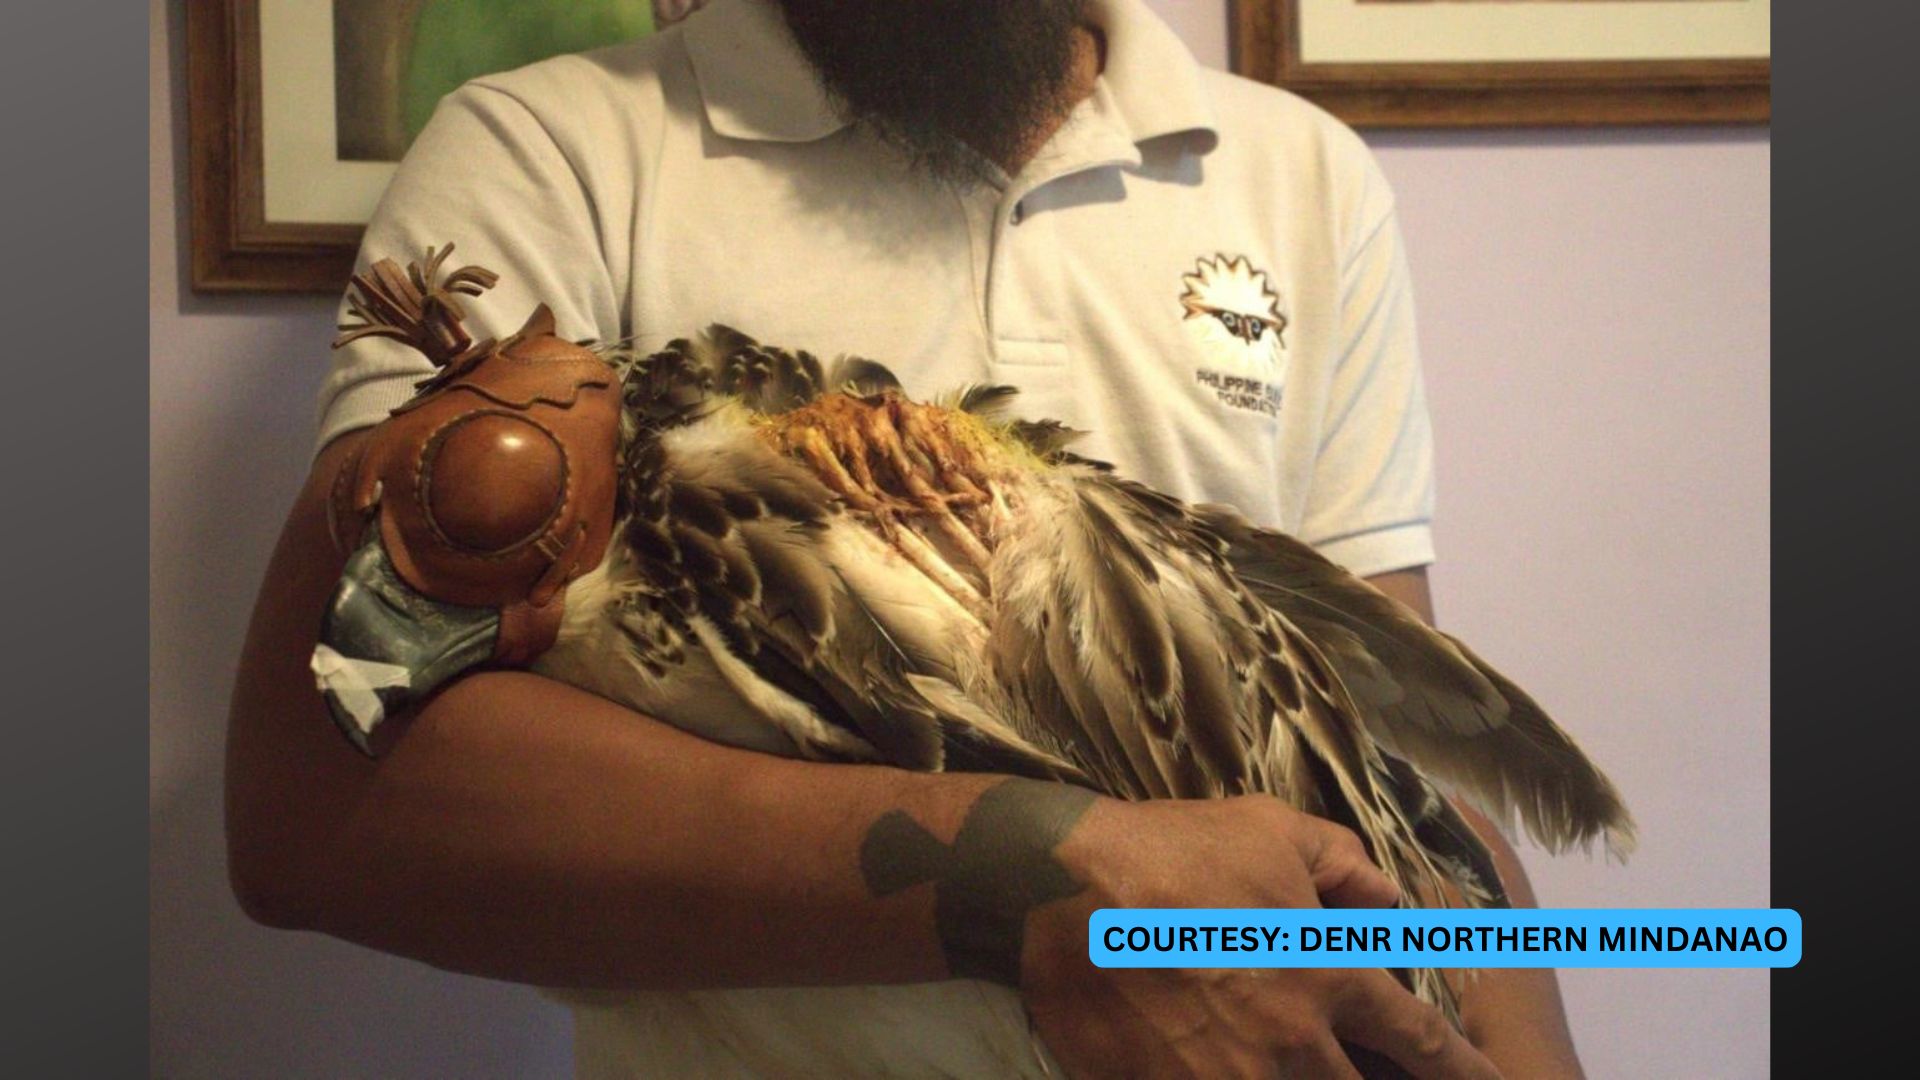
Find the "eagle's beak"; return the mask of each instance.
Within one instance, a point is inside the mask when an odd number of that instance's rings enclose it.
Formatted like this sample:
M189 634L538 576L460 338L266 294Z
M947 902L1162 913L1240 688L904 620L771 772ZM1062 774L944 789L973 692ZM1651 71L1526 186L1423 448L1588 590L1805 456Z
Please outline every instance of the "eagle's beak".
M336 722L354 745L372 756L371 733L385 718L405 711L448 680L493 657L500 618L495 609L456 606L436 602L415 591L399 577L374 529L371 538L350 557L329 604L310 666Z

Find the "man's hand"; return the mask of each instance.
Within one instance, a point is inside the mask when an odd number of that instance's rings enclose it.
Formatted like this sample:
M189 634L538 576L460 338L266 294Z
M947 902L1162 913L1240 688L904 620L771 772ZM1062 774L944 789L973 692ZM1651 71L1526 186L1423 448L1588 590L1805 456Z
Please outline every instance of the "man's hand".
M1499 1077L1499 1072L1431 1007L1412 996L1383 971L1300 969L1258 970L1100 969L1088 959L1087 919L1102 907L1212 907L1287 908L1390 905L1397 889L1368 859L1358 836L1338 826L1299 812L1266 795L1222 800L1132 803L1100 799L1056 850L1065 869L1088 887L1071 897L1035 909L1028 921L1021 987L1039 1034L1062 1065L1075 1076L1359 1078L1340 1043L1345 1041L1377 1050L1423 1080Z

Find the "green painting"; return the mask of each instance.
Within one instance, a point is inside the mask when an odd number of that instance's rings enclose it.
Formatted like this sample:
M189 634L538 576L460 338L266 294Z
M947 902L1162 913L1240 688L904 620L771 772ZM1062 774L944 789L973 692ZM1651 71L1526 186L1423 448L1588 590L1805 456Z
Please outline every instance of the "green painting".
M335 79L338 155L341 160L398 161L444 95L474 77L521 66L559 54L588 50L644 36L696 6L673 0L653 0L333 0Z

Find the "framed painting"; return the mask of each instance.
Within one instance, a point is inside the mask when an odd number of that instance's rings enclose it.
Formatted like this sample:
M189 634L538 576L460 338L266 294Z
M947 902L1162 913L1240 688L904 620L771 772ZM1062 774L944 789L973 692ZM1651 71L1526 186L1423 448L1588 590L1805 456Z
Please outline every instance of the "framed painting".
M1233 61L1236 72L1300 93L1357 127L1412 127L1712 123L1761 123L1770 118L1770 0L1233 0Z
M340 292L345 286L365 223L411 139L442 95L473 77L646 34L687 14L694 0L187 0L189 147L193 287L209 291Z

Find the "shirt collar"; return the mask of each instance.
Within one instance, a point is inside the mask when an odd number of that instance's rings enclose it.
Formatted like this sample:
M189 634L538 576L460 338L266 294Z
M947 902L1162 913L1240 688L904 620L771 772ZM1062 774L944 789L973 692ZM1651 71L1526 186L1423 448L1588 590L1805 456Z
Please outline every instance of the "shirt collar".
M823 138L845 126L791 37L773 0L714 0L684 22L685 41L710 125L720 134L735 139L804 143ZM1129 134L1136 143L1175 133L1204 132L1214 137L1216 127L1198 63L1177 36L1139 0L1091 0L1088 14L1107 36L1106 65L1101 77Z
M709 122L717 133L735 139L804 143L823 138L846 126L831 104L811 68L792 39L779 10L771 0L715 0L684 21L684 38Z
M1172 134L1204 131L1211 140L1217 139L1217 128L1199 64L1179 37L1140 0L1090 0L1089 15L1106 35L1106 55L1101 80L1107 87L1117 111L1136 143Z

